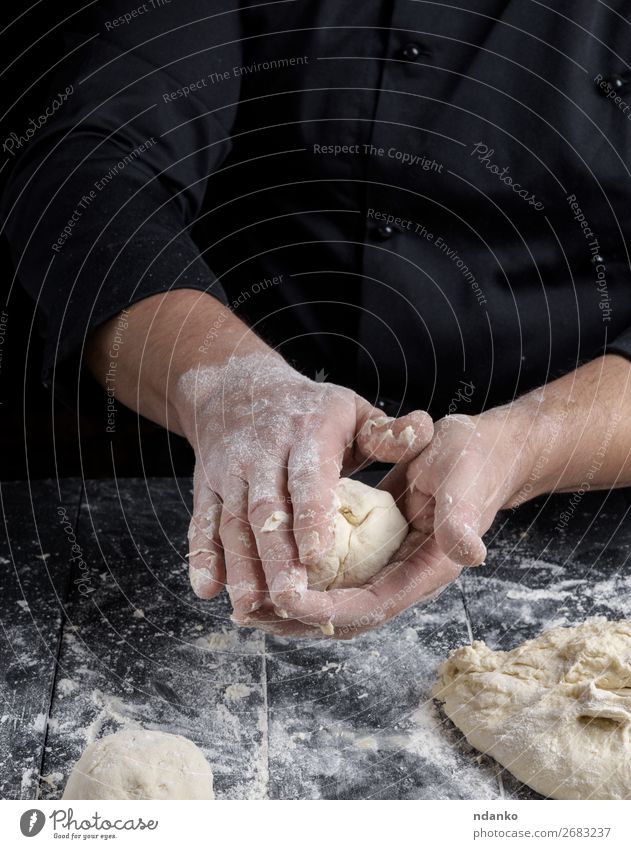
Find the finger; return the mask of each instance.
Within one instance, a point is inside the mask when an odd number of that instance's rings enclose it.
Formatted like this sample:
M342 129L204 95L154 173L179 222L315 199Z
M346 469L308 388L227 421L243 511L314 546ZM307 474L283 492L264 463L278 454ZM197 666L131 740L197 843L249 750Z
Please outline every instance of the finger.
M405 513L411 525L416 529L426 534L431 534L434 530L435 501L434 497L415 488L408 489L405 501Z
M210 490L205 483L195 481L194 509L188 532L189 551L187 555L189 562L189 577L193 591L199 598L210 599L220 593L225 584L225 562L219 534L219 526L221 511L221 502L217 495Z
M276 636L298 638L322 639L326 636L321 627L306 624L294 619L283 619L276 614L273 609L269 610L262 609L254 612L237 623L242 627L257 629Z
M267 590L265 579L257 553L256 544L247 516L248 488L246 482L238 478L232 478L228 488L221 516L220 534L225 554L227 588L233 608L233 618L239 622L261 607L266 596Z
M410 493L407 472L409 465L401 463L392 466L378 484L376 489L388 491L393 497L398 508L406 517L409 524L408 507L408 501Z
M459 490L453 487L449 477L436 495L434 515L434 532L438 543L445 554L463 566L476 566L482 564L486 557L486 548L480 535L489 527L482 527L482 516L483 512L476 493L471 491L471 483L469 489Z
M241 627L256 629L274 636L289 638L349 640L372 629L368 627L354 627L346 626L336 630L332 628L326 631L319 627L310 626L295 620L284 620L280 618L272 611L259 610L243 621L236 623Z
M300 561L293 531L293 518L290 511L291 505L286 491L285 470L280 466L258 466L249 489L248 518L254 534L260 560L263 568L270 597L279 615L284 618L294 618L306 623L326 626L330 620L330 605L325 593L308 589L308 580L306 568Z
M488 493L488 483L485 479L484 465L476 453L469 454L463 450L435 490L431 501L428 494L431 490L430 476L433 472L431 458L422 455L410 464L408 474L411 481L411 491L408 501L408 508L414 515L413 523L416 528L427 532L430 521L438 544L444 553L462 566L474 566L482 564L486 556L486 548L480 536L490 527L494 512L489 514L485 500Z
M287 487L291 498L293 517L293 529L301 562L306 565L316 565L334 546L335 488L339 480L342 456L345 446L340 443L339 427L336 421L331 420L326 422L315 437L298 443L289 454Z
M358 402L358 430L355 441L356 452L361 458L383 462L408 462L418 455L431 441L433 433L433 423L431 418L426 412L417 410L398 418L384 416L383 412L371 407L359 397Z
M377 486L378 489L388 491L396 501L402 501L408 488L407 473L408 464L394 464L381 479Z
M433 537L424 537L418 532L412 530L397 553L397 560L387 566L365 586L354 589L330 590L328 594L333 602L333 621L335 636L342 637L351 633L370 629L382 624L414 604L431 600L446 586L458 577L462 568L445 556Z

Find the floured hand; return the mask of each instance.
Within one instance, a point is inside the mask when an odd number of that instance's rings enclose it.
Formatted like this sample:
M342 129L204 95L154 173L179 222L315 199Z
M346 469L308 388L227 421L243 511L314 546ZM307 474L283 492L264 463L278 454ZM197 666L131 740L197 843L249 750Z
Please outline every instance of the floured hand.
M408 471L408 491L406 515L414 527L426 534L434 535L440 551L462 566L476 566L484 561L487 551L481 537L489 528L499 509L520 504L519 495L533 470L533 458L528 439L528 415L522 422L519 412L519 401L511 406L493 409L478 416L453 415L437 421L433 441L410 465Z
M432 424L426 413L417 411L399 419L391 419L350 390L333 384L311 381L271 352L234 357L222 366L201 366L184 374L177 383L178 405L183 431L195 449L194 508L189 534L191 584L199 597L212 598L226 584L233 606L236 623L264 625L268 618L300 622L331 633L331 622L345 624L353 618L346 604L365 590L322 592L308 588L307 567L320 561L333 548L334 490L342 471L349 471L370 461L407 462L420 453L432 436Z

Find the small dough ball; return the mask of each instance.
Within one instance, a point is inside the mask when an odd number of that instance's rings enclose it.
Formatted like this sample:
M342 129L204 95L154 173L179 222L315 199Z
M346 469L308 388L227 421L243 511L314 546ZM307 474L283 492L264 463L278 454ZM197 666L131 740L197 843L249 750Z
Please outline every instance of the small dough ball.
M446 714L465 735L471 745L493 757L521 781L543 795L557 799L631 799L631 620L610 621L595 617L575 627L551 629L509 651L495 651L479 640L454 651L441 667L433 695L443 702Z
M191 741L181 736L157 731L139 729L122 731L98 740L88 746L72 770L63 795L63 799L80 800L156 800L167 799L190 800L214 800L212 772L201 750Z
M334 533L335 541L334 550L317 564L308 568L308 587L321 590L362 586L386 565L405 539L408 531L408 524L389 492L373 488L355 480L341 478L335 490L335 504L336 508Z

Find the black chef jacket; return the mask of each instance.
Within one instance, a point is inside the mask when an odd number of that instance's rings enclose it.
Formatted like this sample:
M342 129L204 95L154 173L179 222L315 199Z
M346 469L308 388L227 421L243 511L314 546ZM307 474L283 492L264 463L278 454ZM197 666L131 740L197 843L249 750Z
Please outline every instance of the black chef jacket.
M435 415L478 410L502 402L609 350L631 357L631 293L627 236L631 217L630 3L617 0L481 0L454 4L421 0L286 0L236 3L216 0L103 1L67 36L67 53L45 103L63 101L20 148L3 205L19 278L37 301L47 342L43 378L51 383L62 360L81 352L88 331L143 296L182 286L206 291L221 300L305 373L354 387L389 410L427 408ZM199 347L212 345L213 327Z

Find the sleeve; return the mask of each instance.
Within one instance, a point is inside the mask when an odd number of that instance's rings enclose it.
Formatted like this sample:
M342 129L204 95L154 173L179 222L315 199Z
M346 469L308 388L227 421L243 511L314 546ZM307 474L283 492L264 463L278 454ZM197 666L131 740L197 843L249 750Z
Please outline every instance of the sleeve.
M606 347L606 353L612 353L617 354L631 360L631 328L628 328L620 334L610 343Z
M241 37L238 4L206 0L151 0L130 12L128 1L106 1L82 23L82 32L68 36L63 71L56 76L36 132L17 156L2 199L2 214L19 281L35 300L45 341L42 379L49 386L58 362L80 352L90 330L138 300L174 288L193 288L206 291L227 303L225 294L190 235L206 194L208 178L220 167L230 150L230 136L239 95L239 79L228 70L240 64Z

